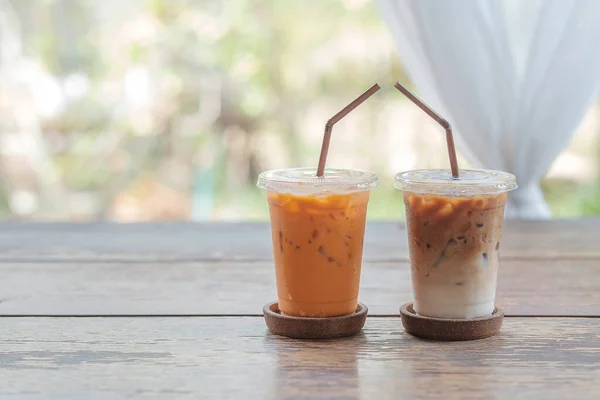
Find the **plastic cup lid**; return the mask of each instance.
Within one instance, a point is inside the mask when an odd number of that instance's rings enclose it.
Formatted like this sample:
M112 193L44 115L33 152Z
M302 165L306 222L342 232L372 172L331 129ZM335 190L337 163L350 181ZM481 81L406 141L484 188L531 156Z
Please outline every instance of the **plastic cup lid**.
M367 171L352 169L342 169L326 168L323 177L316 177L316 168L290 168L267 171L262 173L258 176L257 187L270 191L315 194L333 192L337 193L344 192L366 191L370 190L378 185L378 179L375 173Z
M469 196L485 194L499 194L513 190L518 187L515 176L509 173L499 171L479 169L475 170L460 170L460 174L458 179L453 178L450 170L444 169L429 169L427 170L417 170L398 173L395 177L395 187L399 189L417 193L442 195L451 196Z

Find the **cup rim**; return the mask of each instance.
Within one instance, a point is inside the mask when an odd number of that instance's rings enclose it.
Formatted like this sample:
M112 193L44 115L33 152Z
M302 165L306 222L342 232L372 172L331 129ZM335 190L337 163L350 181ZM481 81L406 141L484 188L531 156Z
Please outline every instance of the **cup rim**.
M376 174L369 171L358 169L326 168L323 177L316 177L316 168L310 167L302 167L298 168L286 168L270 170L263 172L258 176L257 185L260 188L268 191L309 193L332 192L347 192L368 191L378 186L379 180Z
M420 169L401 172L395 175L394 187L398 189L423 194L430 194L454 196L472 196L490 194L499 194L514 190L518 187L516 177L512 174L501 171L485 169L466 169L460 170L461 174L458 179L452 178L452 172L448 169Z

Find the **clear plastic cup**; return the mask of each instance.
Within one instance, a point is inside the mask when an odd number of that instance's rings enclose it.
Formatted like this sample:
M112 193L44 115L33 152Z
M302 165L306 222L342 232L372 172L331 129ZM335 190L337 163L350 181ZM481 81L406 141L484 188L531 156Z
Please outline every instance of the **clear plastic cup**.
M269 171L259 174L257 186L267 191L270 213L279 309L285 315L304 317L328 317L352 314L357 308L367 207L371 188L377 187L378 179L372 172L349 169L326 169L323 177L316 177L316 168L292 168Z
M425 316L443 318L473 318L489 315L494 311L499 257L507 192L517 188L516 177L508 173L488 170L460 170L460 179L453 179L450 170L416 170L396 174L395 187L402 190L405 204L415 313Z

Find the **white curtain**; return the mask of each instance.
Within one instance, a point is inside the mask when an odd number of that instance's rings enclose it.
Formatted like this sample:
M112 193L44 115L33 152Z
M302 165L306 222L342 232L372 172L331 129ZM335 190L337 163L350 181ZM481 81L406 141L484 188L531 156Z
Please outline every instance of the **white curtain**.
M506 211L507 219L543 219L551 216L538 184L560 151L567 145L590 105L595 100L600 81L600 0L375 0L381 14L388 25L397 44L400 58L419 94L451 122L457 134L457 147L474 165L511 172L516 175L520 188L510 194Z

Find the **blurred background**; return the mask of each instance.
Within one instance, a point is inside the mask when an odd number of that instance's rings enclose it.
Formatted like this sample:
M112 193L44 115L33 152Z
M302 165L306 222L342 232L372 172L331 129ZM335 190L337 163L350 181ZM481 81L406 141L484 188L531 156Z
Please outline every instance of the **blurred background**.
M385 88L335 126L327 165L368 169L379 173L383 184L373 193L369 211L369 219L404 219L401 194L392 188L394 173L411 168L446 167L445 136L438 126L390 86L396 79L411 85L397 56L392 37L369 0L319 0L260 0L0 0L0 219L148 221L155 220L268 220L265 196L254 186L258 172L270 168L316 165L325 121L376 81ZM575 217L600 214L600 106L592 106L568 148L557 158L542 185L555 217Z

